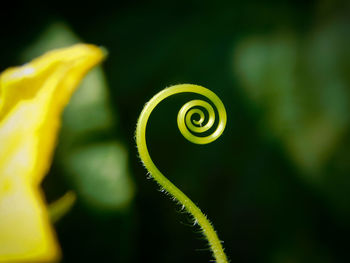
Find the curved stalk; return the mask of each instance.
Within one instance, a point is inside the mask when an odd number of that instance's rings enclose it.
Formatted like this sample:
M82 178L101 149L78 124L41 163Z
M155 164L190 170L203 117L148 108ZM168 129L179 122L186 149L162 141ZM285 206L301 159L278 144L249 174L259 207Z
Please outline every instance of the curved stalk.
M156 106L162 101L170 96L180 93L194 93L205 96L216 107L219 119L217 127L214 132L207 136L203 137L196 136L197 134L205 132L211 128L215 122L215 112L210 104L202 100L193 100L185 104L179 111L177 120L179 129L183 136L188 140L196 144L207 144L217 139L222 133L226 124L226 112L223 104L219 98L211 91L203 87L190 84L182 84L170 87L163 90L154 96L145 106L138 119L136 131L136 142L140 157L144 165L151 175L161 187L173 196L179 203L183 205L184 209L192 215L195 221L201 228L205 236L209 243L213 255L218 263L227 263L228 261L220 241L212 225L203 213L187 196L165 177L158 169L153 162L148 151L146 141L146 128L149 117ZM205 123L205 115L202 110L204 108L207 112L207 120ZM195 114L199 116L199 119L192 119Z

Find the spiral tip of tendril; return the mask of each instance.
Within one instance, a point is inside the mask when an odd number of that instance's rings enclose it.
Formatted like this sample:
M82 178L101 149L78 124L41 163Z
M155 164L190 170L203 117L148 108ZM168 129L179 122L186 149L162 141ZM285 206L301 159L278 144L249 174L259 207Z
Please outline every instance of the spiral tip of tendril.
M214 131L208 135L203 137L197 135L207 132L213 127L216 118L214 109L208 102L201 100L193 100L183 105L178 114L177 122L179 130L184 137L191 142L197 144L207 144L212 142L216 140L222 133L225 127L226 123L226 112L224 107L221 101L215 95L216 99L214 103L217 102L215 105L217 110L219 120L218 125ZM193 117L197 114L197 118ZM207 114L206 116L205 111Z

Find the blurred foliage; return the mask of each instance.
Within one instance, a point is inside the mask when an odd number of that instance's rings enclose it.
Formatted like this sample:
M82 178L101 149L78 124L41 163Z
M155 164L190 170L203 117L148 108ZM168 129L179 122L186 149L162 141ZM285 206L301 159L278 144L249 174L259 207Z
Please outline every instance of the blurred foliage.
M56 28L69 28L84 41L104 46L110 54L101 68L95 71L96 76L85 81L67 109L55 161L50 175L44 185L48 198L54 200L70 188L78 191L78 205L56 225L66 262L207 262L210 257L209 251L199 249L205 247L205 241L198 238L197 228L190 226L186 215L174 211L175 205L165 196L155 191L156 185L151 181L146 181L146 172L138 160L134 139L136 121L145 102L166 86L179 83L192 83L202 85L214 91L224 102L228 115L227 129L218 141L209 146L195 146L183 139L176 126L176 111L192 96L179 96L161 104L149 121L148 139L151 157L164 173L199 205L214 224L232 262L328 262L348 262L347 238L350 234L350 199L348 193L350 187L349 92L349 1L190 1L150 2L132 1L92 4L62 0L59 5L50 6L33 1L4 14L0 19L5 26L0 44L1 69L18 63L26 52L43 41L49 26L63 20L66 26L56 24ZM124 204L122 210L109 214L90 212L105 206L109 207L110 202ZM59 37L52 33L51 38L57 43L66 41L63 35ZM132 180L137 185L133 201L125 203L134 191ZM84 93L85 84L90 86Z
M349 25L345 18L339 17L317 25L316 29L306 38L299 37L294 33L279 33L269 36L249 38L238 45L235 58L235 67L242 81L244 89L255 105L257 111L261 112L260 126L265 133L272 133L281 140L288 153L302 171L304 178L314 184L318 185L334 204L332 205L350 214L349 205L347 197L350 185L349 175L344 173L339 174L335 173L340 167L337 158L349 132L350 94L349 90L350 78L350 42ZM342 152L343 158L349 156L350 152L347 150ZM326 168L332 165L333 172ZM338 185L337 181L341 181L343 185Z
M295 162L307 173L320 173L331 157L337 149L338 144L342 142L350 120L348 116L350 96L348 88L350 71L350 38L348 25L343 21L331 21L326 24L321 25L305 39L286 33L248 39L241 43L237 49L235 60L237 71L243 82L248 95L266 117L261 123L265 128L268 123L272 129L265 132L271 131L282 140Z
M99 67L88 74L64 111L60 138L56 156L56 161L65 175L84 202L96 210L117 210L125 206L131 201L133 194L133 188L127 165L127 159L124 147L112 137L107 135L114 129L115 123L108 101L108 89L102 69ZM45 31L41 33L39 38L22 52L23 61L27 61L47 51L57 48L69 46L81 41L74 34L63 22L50 24Z
M109 142L101 144L91 145L85 147L81 147L67 156L65 161L71 174L75 176L72 180L76 186L77 192L91 205L95 206L95 209L112 209L121 208L128 204L132 196L132 191L130 188L130 182L129 173L127 165L127 153L124 147L119 142Z

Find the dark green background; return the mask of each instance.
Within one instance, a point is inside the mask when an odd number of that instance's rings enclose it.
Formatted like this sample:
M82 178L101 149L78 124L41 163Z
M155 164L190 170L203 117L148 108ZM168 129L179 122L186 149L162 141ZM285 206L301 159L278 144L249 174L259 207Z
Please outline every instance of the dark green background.
M211 256L197 226L193 226L189 216L180 212L180 207L159 191L159 187L151 180L146 180L146 172L138 159L134 138L136 122L144 104L156 93L167 86L182 83L191 83L204 86L215 92L226 106L228 117L227 129L219 140L207 146L195 146L183 139L176 126L177 109L192 96L178 96L161 105L151 118L148 139L151 156L162 171L199 205L213 223L231 262L274 262L278 263L325 262L349 262L350 211L349 192L350 187L349 114L350 105L349 4L337 1L130 1L110 3L106 1L55 1L51 3L35 1L15 2L8 8L1 7L0 70L21 63L19 56L52 22L63 21L85 42L104 46L110 53L103 65L110 91L109 101L118 122L116 127L89 135L89 142L106 140L116 138L124 143L128 151L130 174L135 186L135 197L123 210L103 212L91 207L80 200L70 213L55 225L64 256L63 262L209 262ZM50 202L69 189L74 188L65 178L56 159L43 187ZM321 129L309 133L308 123L319 119ZM299 112L297 120L289 118L288 112ZM249 54L253 54L251 64L243 66ZM255 96L254 91L262 89L264 96ZM296 83L289 94L288 85L291 81ZM313 38L325 40L319 46ZM309 59L308 55L314 51L315 55ZM297 141L297 150L291 150ZM315 137L320 139L308 144Z

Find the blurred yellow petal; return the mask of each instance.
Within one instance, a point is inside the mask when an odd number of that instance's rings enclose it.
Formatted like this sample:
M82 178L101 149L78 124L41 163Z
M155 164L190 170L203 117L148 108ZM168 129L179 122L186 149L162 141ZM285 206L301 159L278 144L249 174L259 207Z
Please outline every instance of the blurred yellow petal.
M60 116L65 105L81 80L89 70L103 59L105 53L99 48L92 45L79 44L68 48L51 51L23 66L9 69L0 75L0 262L37 262L47 261L51 262L58 259L59 252L39 186L50 165L60 123Z
M49 219L42 196L37 190L30 186L27 181L15 176L10 182L1 182L2 188L0 192L1 197L0 204L0 262L55 262L59 257L59 249L56 243L55 237L50 225Z

